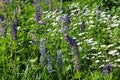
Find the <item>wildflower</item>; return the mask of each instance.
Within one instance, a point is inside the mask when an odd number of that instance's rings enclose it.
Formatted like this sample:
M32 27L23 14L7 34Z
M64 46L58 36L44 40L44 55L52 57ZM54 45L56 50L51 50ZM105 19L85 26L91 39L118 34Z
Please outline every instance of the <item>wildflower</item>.
M36 8L36 12L35 17L38 24L41 19L41 15L39 9L38 0L34 0L34 4Z
M4 22L4 17L3 19L2 15L0 15L0 36L2 36L6 37L6 31L7 27L5 27Z
M111 50L107 53L114 56L115 55L119 55L119 52L116 50Z
M45 46L43 37L40 41L40 51L41 55L40 58L40 62L41 64L45 64L45 59L47 56Z
M81 25L81 27L80 31L83 32L85 31L85 22L83 21Z
M80 60L78 48L77 43L75 40L76 39L73 39L67 35L65 35L65 40L69 43L72 54L73 58L74 70L78 71L79 69L80 71Z
M52 67L52 57L51 56L47 54L47 58L48 62L47 68L49 73L53 72Z
M17 31L16 26L13 21L11 24L11 30L12 36L12 40L15 40L17 35Z
M75 39L73 39L67 35L65 35L65 40L69 43L71 47L74 45L78 46L77 45L77 41L76 43Z
M109 75L110 73L110 69L112 65L110 64L106 64L103 68L103 74L105 75Z
M14 24L16 25L18 22L16 15L16 10L14 10Z
M65 18L61 18L61 25L60 23L61 27L60 32L64 34L68 31L68 25L69 21L66 17L66 20Z
M57 57L58 67L61 67L62 65L62 54L61 50L58 50L57 53Z
M58 69L58 73L60 80L61 80L62 74L62 54L61 50L58 50L57 53L57 57Z
M115 62L120 62L120 59L116 59L118 60L115 60Z
M99 63L101 61L97 60L96 59L95 63Z
M3 27L2 32L4 36L5 38L6 36L7 27Z
M36 12L35 17L38 24L41 19L41 14L39 12L39 8L40 7L36 6Z
M64 19L67 26L70 24L70 19L68 13L66 14Z
M34 0L34 4L36 9L35 17L36 21L38 24L43 24L41 25L46 26L46 23L41 21L41 15L39 7L39 3L38 5L39 1L38 0Z

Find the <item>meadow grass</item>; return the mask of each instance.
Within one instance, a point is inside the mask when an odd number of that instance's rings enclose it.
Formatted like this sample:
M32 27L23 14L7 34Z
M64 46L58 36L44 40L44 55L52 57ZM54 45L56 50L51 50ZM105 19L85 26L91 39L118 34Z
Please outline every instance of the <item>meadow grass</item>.
M4 26L3 28L0 23L0 34L2 34L0 37L0 80L119 80L120 78L120 52L119 54L120 48L120 35L119 30L120 22L119 15L105 10L100 8L101 4L97 4L101 1L97 1L93 3L91 1L93 0L78 0L66 2L63 2L61 11L60 6L60 2L52 0L52 10L49 8L50 4L45 2L32 3L21 1L14 1L14 3L4 3L4 12L0 6L0 13L4 18L3 22ZM106 64L111 64L112 66L109 74L104 76L103 69ZM70 38L65 39L67 34ZM11 27L12 21L15 25ZM36 13L39 15L35 17ZM36 17L38 17L38 21L37 22ZM39 6L38 13L37 10ZM4 34L2 33L4 29Z

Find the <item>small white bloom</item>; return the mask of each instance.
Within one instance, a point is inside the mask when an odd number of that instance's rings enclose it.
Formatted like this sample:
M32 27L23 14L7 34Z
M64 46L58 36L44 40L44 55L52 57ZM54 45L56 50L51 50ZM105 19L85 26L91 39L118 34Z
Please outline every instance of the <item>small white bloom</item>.
M115 60L115 62L120 62L120 59L116 59L118 60Z
M81 33L80 33L77 35L81 36L85 34L85 32Z
M97 54L99 55L103 52L99 52Z
M91 17L90 15L89 19L93 19L92 15Z
M89 23L92 24L95 22L92 20L90 20Z
M56 23L52 23L53 26L56 26L58 24Z
M73 24L73 26L77 26L79 24L77 23L75 24Z
M33 59L31 59L30 62L35 62L35 60Z
M118 51L116 50L111 50L107 53L113 55Z
M105 62L109 62L111 60L105 60Z
M92 59L96 58L94 57L96 56L92 56Z
M82 44L80 43L80 42L76 44L78 45Z
M95 63L99 63L101 61L97 60L96 59Z
M73 27L73 31L74 30L78 27Z
M47 29L48 32L52 30L51 29Z
M113 16L112 19L114 19L118 18L118 16Z
M119 24L111 24L111 27L115 27L119 26Z
M106 47L108 48L112 47L116 45L116 43L112 44L111 44Z
M116 49L120 49L120 46L119 46L117 47L116 48Z

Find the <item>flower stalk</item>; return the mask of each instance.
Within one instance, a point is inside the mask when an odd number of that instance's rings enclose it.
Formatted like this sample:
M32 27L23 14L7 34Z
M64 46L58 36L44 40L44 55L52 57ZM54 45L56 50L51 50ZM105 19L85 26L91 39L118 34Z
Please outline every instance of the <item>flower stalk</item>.
M73 39L67 35L65 33L65 40L69 43L72 54L73 58L73 62L74 68L75 71L79 71L80 69L80 58L78 49L77 42L76 43L75 39Z

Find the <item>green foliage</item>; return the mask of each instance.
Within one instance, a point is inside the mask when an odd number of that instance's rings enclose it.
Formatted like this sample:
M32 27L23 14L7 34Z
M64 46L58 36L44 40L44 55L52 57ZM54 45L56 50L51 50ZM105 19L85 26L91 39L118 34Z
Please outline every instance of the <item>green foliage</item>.
M5 37L0 37L0 80L63 80L61 79L70 80L119 80L120 72L119 74L120 68L119 70L120 64L120 54L119 56L120 49L120 45L119 47L120 41L120 27L119 29L120 24L119 13L113 14L115 9L111 8L112 12L106 11L101 11L100 6L104 8L105 7L105 8L109 7L110 4L118 5L119 4L115 2L110 0L109 4L107 0L101 0L103 1L98 0L94 1L95 0L75 0L73 4L72 0L71 2L64 2L63 5L63 13L58 13L59 6L59 2L55 1L53 1L53 11L49 11L49 4L48 4L44 2L40 2L40 13L42 13L41 21L45 22L48 24L46 26L40 25L37 24L34 15L35 17L35 6L34 6L32 1L26 0L26 2L22 1L15 1L14 4L9 4L5 5L5 9L4 13L0 8L0 13L2 13L3 14L5 18L4 25L7 26L7 36ZM69 29L67 33L69 35L77 41L78 48L80 55L80 62L81 70L79 71L74 71L74 67L72 58L72 54L69 46L65 40L64 35L60 33L61 27L61 23L59 19L61 15L63 18L64 16L67 11L68 8L68 12L70 15L70 19L71 23L69 25ZM45 64L43 65L40 64L40 54L41 56L40 49L40 41L41 37L45 39L45 43L46 53L50 55L52 57L53 69L53 70L50 74L47 69L47 65L48 61L46 60ZM16 16L18 20L17 27L17 36L16 40L12 40L11 37L10 20L14 20L14 10L17 10L17 14ZM62 61L63 61L62 68L62 72L59 72L56 60L56 54L57 50L61 50L63 54ZM105 76L102 72L103 66L108 63L111 63L113 66L110 75ZM85 24L85 32L81 32L80 29L81 25L84 20ZM75 8L78 8L78 14L77 16L74 14ZM83 8L86 4L85 12L83 14L82 12ZM119 7L116 7L117 11L118 12L120 11ZM18 10L20 4L20 14ZM96 6L98 6L98 11L96 10ZM60 75L58 74L61 73Z

